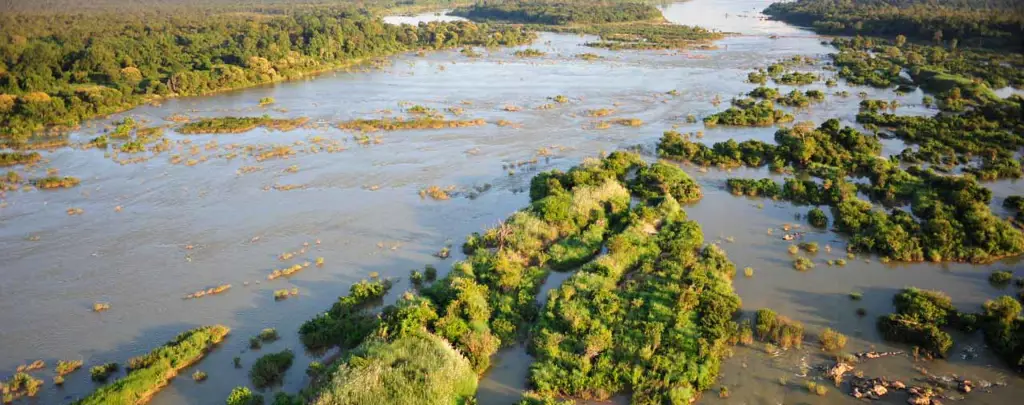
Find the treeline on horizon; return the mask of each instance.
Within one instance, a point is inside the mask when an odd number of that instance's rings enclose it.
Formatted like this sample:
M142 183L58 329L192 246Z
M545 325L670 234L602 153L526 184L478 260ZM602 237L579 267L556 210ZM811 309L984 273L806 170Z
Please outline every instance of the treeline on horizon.
M510 1L490 0L455 9L452 14L462 16L475 21L484 21L555 25L582 24L596 24L659 20L663 19L661 11L652 5L646 3L613 1L603 2L590 2L574 0L539 1Z
M52 14L13 13L0 16L0 138L23 137L53 125L72 127L82 120L126 109L159 96L196 95L298 77L311 73L344 66L365 59L420 48L434 49L470 45L484 46L517 45L531 41L532 35L518 28L505 27L498 30L468 22L432 23L415 26L388 25L366 9L348 8L281 9L279 14L243 13L209 13L205 10L167 12L158 10L134 13Z
M903 35L915 41L957 42L962 46L1015 49L1019 51L1024 49L1024 3L1017 0L798 0L785 3L773 3L764 11L767 15L794 24L813 27L819 33L837 35L856 35L890 37Z

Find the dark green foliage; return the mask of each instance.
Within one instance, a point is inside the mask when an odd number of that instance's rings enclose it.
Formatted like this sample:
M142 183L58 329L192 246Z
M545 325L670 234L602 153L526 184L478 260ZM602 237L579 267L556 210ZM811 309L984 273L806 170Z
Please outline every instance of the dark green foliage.
M910 344L916 346L930 354L937 357L944 357L954 342L949 334L941 330L942 326L955 323L964 324L959 318L959 314L953 306L948 296L940 292L907 288L896 295L893 300L896 312L879 318L878 325L880 331L886 340Z
M451 14L461 16L476 21L489 21L553 25L582 24L593 24L653 20L660 20L662 16L660 11L652 5L626 2L592 3L567 1L559 2L531 1L518 1L516 2L497 2L479 3L453 10Z
M631 186L632 191L641 198L659 200L668 194L681 203L697 202L702 196L700 186L684 171L676 165L658 162L650 166L640 168Z
M255 361L249 373L250 379L255 387L259 388L263 388L279 384L283 381L283 376L286 370L291 367L295 355L289 350L285 350L280 352L267 354L262 356Z
M584 267L550 295L534 334L533 346L538 359L531 368L531 382L541 396L564 395L603 399L617 392L632 391L633 403L686 403L713 383L726 342L735 326L731 316L739 308L739 300L732 290L729 280L736 269L714 245L701 249L703 241L699 225L684 219L673 199L665 197L657 208L660 215L640 206L624 230L608 239L608 253ZM648 235L643 229L664 220L656 236Z
M119 367L117 363L113 362L97 366L90 367L90 376L93 381L98 382L106 382L110 375L118 371Z
M972 46L1007 47L1021 49L1020 38L1024 36L1024 12L1015 0L963 0L943 1L899 0L862 0L854 2L844 2L828 0L799 0L792 2L774 3L763 11L772 17L803 26L811 26L819 33L834 35L865 35L891 37L902 35L920 41L934 41L951 40Z
M778 123L784 123L793 121L795 117L783 111L775 109L774 105L771 101L765 100L750 105L739 100L745 107L732 107L724 111L707 116L703 120L706 126L726 125L737 126L769 126Z
M264 405L264 400L263 396L253 392L247 387L235 387L229 395L226 401L226 405Z
M782 194L782 188L775 182L771 179L766 178L758 180L751 179L729 178L727 181L727 187L732 194L739 195L744 195L754 197L764 197L773 198Z
M1013 273L1010 271L995 271L989 275L988 281L992 284L998 286L1005 286L1009 285L1013 278Z
M392 285L391 281L376 279L372 281L364 280L351 286L349 295L340 297L329 311L305 322L299 329L300 339L308 350L315 351L321 351L336 346L347 348L354 347L364 340L366 336L374 330L377 321L375 316L365 311L366 307L379 301L390 289Z
M824 212L820 208L815 207L810 210L807 214L807 218L809 223L813 226L820 228L824 228L828 226L828 218Z
M1008 365L1019 372L1024 374L1024 321L1021 317L1021 304L1013 298L1008 296L1003 296L998 299L986 302L983 307L982 322L987 342L1004 360Z
M578 1L518 1L514 2L484 2L454 10L453 14L464 16L475 21L497 21L505 23L528 24L539 29L547 31L597 35L601 41L587 42L587 46L615 49L661 49L684 48L721 38L723 34L699 27L662 23L663 18L660 11L653 5L633 2L615 2L601 3Z
M295 395L291 395L284 392L277 392L274 396L273 405L305 405L308 403L299 396Z
M704 165L759 167L770 163L773 168L796 167L821 180L787 178L781 187L772 180L728 179L727 186L735 194L778 196L799 204L828 205L833 208L835 228L851 236L850 247L858 251L875 252L893 260L908 261L956 261L987 262L1024 252L1024 235L1009 223L993 215L987 204L992 194L971 177L945 175L915 167L904 170L895 161L878 158L882 145L877 137L863 134L849 127L840 129L838 120L829 120L813 131L803 126L778 130L775 135L777 146L755 141L736 142L732 140L715 143L711 148L675 132L666 132L659 142L658 151L661 157ZM893 205L910 204L910 212L895 208L888 212L875 210L873 205L859 197L858 191L868 194L872 199ZM871 183L857 186L847 181L846 176L866 177Z
M1003 202L1002 206L1015 212L1019 214L1024 210L1024 197L1016 195L1007 197Z
M26 13L11 12L0 15L4 40L0 46L0 60L8 62L0 79L0 137L24 136L54 124L67 128L84 119L120 111L157 97L177 95L196 95L294 78L331 68L342 67L362 59L421 48L437 49L473 45L519 45L535 38L518 27L504 27L499 31L467 22L433 22L416 26L392 26L350 6L322 6L312 7L280 8L244 8L238 13L204 7L186 8L158 8L137 13L105 11L72 14L62 10Z

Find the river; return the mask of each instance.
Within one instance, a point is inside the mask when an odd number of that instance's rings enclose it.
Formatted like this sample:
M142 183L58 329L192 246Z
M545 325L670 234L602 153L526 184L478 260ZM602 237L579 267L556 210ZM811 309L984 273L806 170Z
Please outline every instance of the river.
M409 290L408 271L432 263L444 273L460 253L443 262L432 255L449 242L459 245L465 235L492 225L528 202L529 178L538 171L573 166L585 157L637 145L651 152L663 130L704 131L704 141L772 139L775 128L709 128L685 122L688 113L701 117L725 108L728 99L756 87L745 82L747 72L782 58L803 54L823 59L834 50L810 31L765 19L758 14L771 0L695 0L664 7L667 20L733 32L712 50L615 52L581 46L593 37L545 33L531 46L547 52L541 59L519 59L511 54L519 48L479 49L485 56L471 59L456 50L396 56L387 64L205 97L172 99L85 124L71 139L88 141L103 127L128 115L156 126L177 114L195 117L268 114L275 117L307 117L324 125L282 133L258 129L241 134L182 136L168 129L176 153L195 160L195 165L171 164L168 153L140 163L119 164L101 151L66 148L47 153L36 177L49 167L82 179L82 185L71 190L10 192L0 207L0 325L0 375L9 376L18 365L45 359L47 385L38 396L21 402L39 404L65 403L96 388L88 377L87 367L143 354L192 326L221 323L232 327L232 337L153 398L152 404L222 404L232 387L248 384L246 370L260 354L289 348L298 355L280 390L296 392L308 383L304 367L314 359L305 354L295 332L303 321L324 310L353 283L373 273L401 279L384 303ZM844 267L819 266L810 272L794 272L784 241L768 232L809 209L784 203L734 197L723 188L726 176L767 176L761 171L703 172L687 169L704 187L704 200L687 208L690 217L701 223L708 241L720 241L738 268L754 267L755 277L734 280L746 312L767 306L807 325L811 336L827 326L851 336L847 351L889 350L874 328L874 317L889 312L892 295L905 285L944 290L965 309L1007 292L988 285L990 270L1020 267L1012 260L987 266L881 264L876 257L861 257ZM825 357L810 344L774 358L757 349L738 347L722 371L721 383L732 395L726 400L709 391L701 402L746 403L834 403L855 400L834 390L824 398L808 394L795 376L802 358L814 365ZM377 140L361 146L350 133L326 125L347 119L377 117L399 109L403 102L435 108L462 107L463 117L486 119L489 125L469 128L376 133ZM982 352L979 358L923 363L931 372L951 372L1009 385L968 397L970 403L1010 403L1024 395L1024 384L974 341L960 339L951 353L961 353L968 342ZM930 114L919 91L900 96L880 89L816 84L801 89L821 89L830 95L821 103L793 111L798 120L822 121L835 116L853 126L861 90L876 98L899 99L902 114ZM530 359L521 348L502 351L481 383L480 404L510 404L520 396ZM277 255L298 250L309 244L298 260L325 259L322 268L313 266L288 279L266 280L267 273L286 264ZM250 157L224 158L244 146L290 145L299 153L289 158L257 162ZM613 107L617 118L643 119L644 125L596 130L584 110ZM916 372L907 358L871 362L868 374L911 379ZM53 388L50 371L58 359L83 359L87 369L69 375L63 388ZM839 257L846 243L833 232L808 230L807 238L836 248L816 258ZM276 327L283 337L259 351L248 351L248 338L266 327ZM462 192L446 202L420 198L418 191L430 185L451 186ZM1024 192L1021 182L992 182L994 210L1004 196ZM234 286L226 293L185 301L184 294L226 283ZM335 153L310 153L309 145L328 140L345 148ZM275 302L273 290L295 287L299 296ZM571 102L540 110L554 95L567 95ZM196 369L209 373L208 381L198 384L187 377ZM587 51L605 58L586 62L573 55ZM109 311L92 313L93 302L110 302ZM885 153L899 153L902 143L888 142ZM277 103L259 108L257 100L272 96ZM847 294L862 291L864 300L851 303ZM272 185L302 185L297 190L279 191ZM231 365L234 356L242 357L242 370ZM863 319L853 313L858 306L869 312ZM82 208L82 215L67 215L68 208ZM259 166L256 172L240 173L245 166ZM725 101L721 107L711 104L716 95ZM806 69L822 72L823 62ZM845 89L851 97L832 96Z

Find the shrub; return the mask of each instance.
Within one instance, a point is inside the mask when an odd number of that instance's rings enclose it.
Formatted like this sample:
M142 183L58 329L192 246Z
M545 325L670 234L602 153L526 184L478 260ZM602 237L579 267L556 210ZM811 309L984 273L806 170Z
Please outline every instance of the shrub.
M431 282L435 281L437 277L437 268L431 265L426 265L424 271L424 276L426 280L426 281Z
M988 279L991 284L1002 287L1008 285L1012 281L1013 277L1013 273L1010 271L995 271L989 275Z
M204 371L196 370L192 375L192 379L197 382L201 382L206 380L208 376L207 373L203 372Z
M279 335L275 328L266 328L262 330L257 336L261 341L266 342L270 342L275 341L279 339Z
M235 387L229 395L226 401L226 405L264 405L264 399L261 395L254 393L247 387Z
M815 266L812 260L803 256L799 256L794 259L793 266L795 270L802 271L806 271L814 268Z
M469 362L445 341L431 334L421 333L407 335L390 342L372 339L352 351L346 360L331 374L330 381L311 403L318 405L344 404L445 404L460 403L473 397L477 387L477 377Z
M783 349L788 349L792 347L800 348L802 344L804 329L802 324L800 323L778 315L773 311L769 309L759 309L755 315L755 327L754 329L759 340L770 342L777 345Z
M267 354L256 360L250 370L249 375L251 382L258 388L263 388L278 384L283 381L283 375L287 369L291 366L295 355L289 350L285 350L280 352Z
M805 251L810 253L814 253L818 252L819 248L818 244L815 242L803 242L798 244L799 248Z
M90 367L90 376L93 381L100 382L106 382L110 375L118 371L119 367L117 363L112 362L97 366Z
M847 337L844 335L835 331L830 328L826 328L819 337L823 350L831 352L836 352L843 349L847 342Z
M70 361L59 360L57 365L55 369L55 373L59 376L63 376L69 374L74 371L82 367L84 361L80 360L76 360Z
M807 213L808 222L813 226L820 228L825 228L828 224L828 219L824 212L820 208L815 207Z

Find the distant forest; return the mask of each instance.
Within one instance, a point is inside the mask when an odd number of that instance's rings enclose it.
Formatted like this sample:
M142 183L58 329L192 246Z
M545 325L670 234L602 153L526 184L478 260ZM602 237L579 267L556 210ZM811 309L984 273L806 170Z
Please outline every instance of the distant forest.
M154 1L172 8L133 6L84 12L0 12L0 138L23 138L54 125L58 128L72 127L83 119L119 111L158 97L177 95L196 95L293 78L346 65L370 58L420 48L435 49L468 45L491 46L527 43L533 36L520 28L506 27L498 30L468 22L436 23L400 27L383 23L371 9L342 5L285 4L271 0L267 6L243 5L188 7L173 8L176 2Z
M892 38L900 34L917 41L955 42L962 46L1014 49L1018 51L1024 50L1024 1L1015 0L798 0L793 2L775 3L766 9L765 13L778 19L795 24L813 27L817 32L825 34L878 36Z

